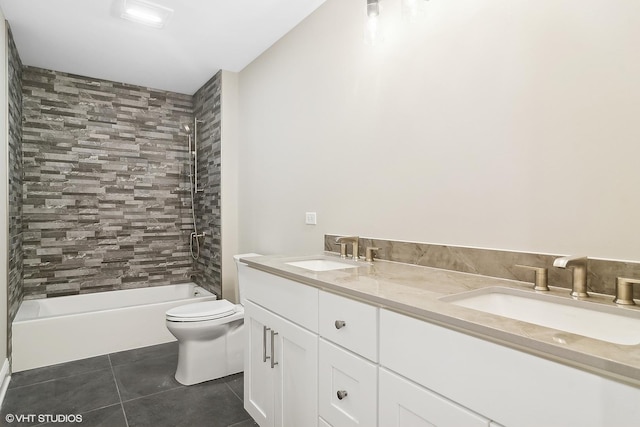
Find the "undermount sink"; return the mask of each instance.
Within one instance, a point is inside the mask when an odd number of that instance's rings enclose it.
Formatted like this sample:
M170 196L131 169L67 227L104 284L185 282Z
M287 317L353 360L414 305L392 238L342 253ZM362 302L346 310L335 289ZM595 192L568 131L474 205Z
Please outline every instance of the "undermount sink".
M344 269L357 268L359 265L350 264L342 262L332 260L322 259L313 259L309 260L304 260L300 261L288 262L285 264L317 272Z
M453 304L534 324L617 344L628 345L635 345L640 344L640 311L628 310L614 306L608 306L585 301L576 300L515 289L499 287L491 287L474 291L443 297L439 299Z

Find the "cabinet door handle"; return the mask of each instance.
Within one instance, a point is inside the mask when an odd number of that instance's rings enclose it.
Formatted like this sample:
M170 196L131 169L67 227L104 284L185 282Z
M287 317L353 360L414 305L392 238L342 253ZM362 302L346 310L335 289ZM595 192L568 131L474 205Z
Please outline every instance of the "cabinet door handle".
M343 400L348 394L346 390L340 390L338 391L337 392L337 396L339 400Z
M263 362L266 362L269 357L268 355L267 357L266 341L267 343L267 331L272 330L266 326L263 326ZM273 346L273 342L272 340L272 344Z
M275 343L275 336L279 334L278 333L271 330L271 358L270 356L271 362L271 368L274 368L277 364L278 366L278 362L275 362L274 347L275 349L274 341Z
M340 329L346 326L346 322L342 320L337 320L336 319L335 324L336 329Z

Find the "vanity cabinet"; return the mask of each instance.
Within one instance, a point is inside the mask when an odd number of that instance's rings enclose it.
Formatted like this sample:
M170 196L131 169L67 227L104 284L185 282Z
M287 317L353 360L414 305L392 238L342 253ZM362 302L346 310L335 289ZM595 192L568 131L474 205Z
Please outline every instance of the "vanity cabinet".
M245 327L247 342L245 349L244 394L245 408L259 425L273 427L275 418L275 370L271 368L266 358L270 351L267 347L267 343L271 335L267 333L273 331L266 326L272 322L274 316L248 301L245 305Z
M630 427L640 425L640 389L635 387L462 333L424 321L387 310L380 309L380 359L381 371L392 371L469 410L489 418L497 425L525 427L554 426L609 427ZM381 373L381 394L384 387Z
M319 413L323 420L333 427L368 427L377 425L377 394L378 368L376 362L378 358L378 308L373 306L327 292L321 291L319 295L319 330L320 334L319 355Z
M320 336L365 358L374 362L378 361L378 311L377 307L324 291L319 291L319 328Z
M245 367L245 407L252 417L262 426L302 426L313 425L317 418L317 390L318 340L317 335L294 324L251 302L246 302L245 307L245 326L248 330L248 355Z
M406 379L383 368L379 368L379 425L386 427L426 427L441 426L490 427L490 421L476 414L430 391L411 382Z
M247 346L245 350L245 408L260 426L378 427L482 427L567 427L637 427L640 419L640 389L636 387L442 326L347 297L341 296L241 265L238 272L245 289L245 322Z
M318 346L317 323L318 290L240 265L240 280L244 280L246 295L245 306L245 343L244 404L247 411L261 427L298 426L313 426L318 424ZM291 299L288 291L307 299ZM306 329L303 324L316 330ZM288 318L283 317L280 312L284 313ZM311 308L305 309L307 303Z
M360 426L364 427L375 426L377 417L375 409L377 402L377 365L372 363L321 338L319 348L319 412L321 417L334 427L351 427Z

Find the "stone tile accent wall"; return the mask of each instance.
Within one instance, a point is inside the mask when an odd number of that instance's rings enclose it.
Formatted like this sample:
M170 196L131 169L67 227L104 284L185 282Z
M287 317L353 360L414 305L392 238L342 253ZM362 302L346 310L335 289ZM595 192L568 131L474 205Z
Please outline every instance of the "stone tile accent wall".
M201 242L200 255L199 259L194 261L196 274L195 281L206 289L221 296L221 187L221 104L220 100L221 92L221 71L214 76L194 94L194 103L195 117L203 122L198 124L198 173L199 187L204 190L195 195L196 209L196 219L199 233L205 232L206 236Z
M193 270L188 248L191 219L187 170L187 137L180 125L192 122L193 106L190 96L30 67L23 67L23 210L24 290L25 298L37 298L129 288L163 285L188 281Z
M554 259L567 254L553 255L450 246L424 243L393 241L371 238L359 238L359 253L363 257L366 247L378 247L376 258L392 261L445 269L508 279L533 282L534 272L514 267L517 264L548 268L549 285L572 289L572 271L553 267ZM616 278L621 277L640 278L640 263L636 262L589 259L588 266L588 287L591 292L614 295ZM325 250L339 253L340 248L335 242L336 235L325 235ZM640 298L640 290L636 288L634 298Z
M8 125L9 135L9 231L8 312L8 350L7 355L11 356L11 338L12 324L23 297L23 287L22 283L23 269L23 259L22 202L22 149L21 145L22 133L22 93L21 88L22 64L9 26L8 35L8 75L9 121Z

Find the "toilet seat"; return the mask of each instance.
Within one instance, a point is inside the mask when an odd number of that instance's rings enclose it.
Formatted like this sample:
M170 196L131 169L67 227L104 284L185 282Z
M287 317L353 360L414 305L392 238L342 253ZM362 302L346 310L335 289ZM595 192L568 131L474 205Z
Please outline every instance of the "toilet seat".
M218 300L189 304L172 308L166 312L166 320L177 322L197 322L217 319L229 316L235 313L235 305L228 301L223 299L224 300Z

